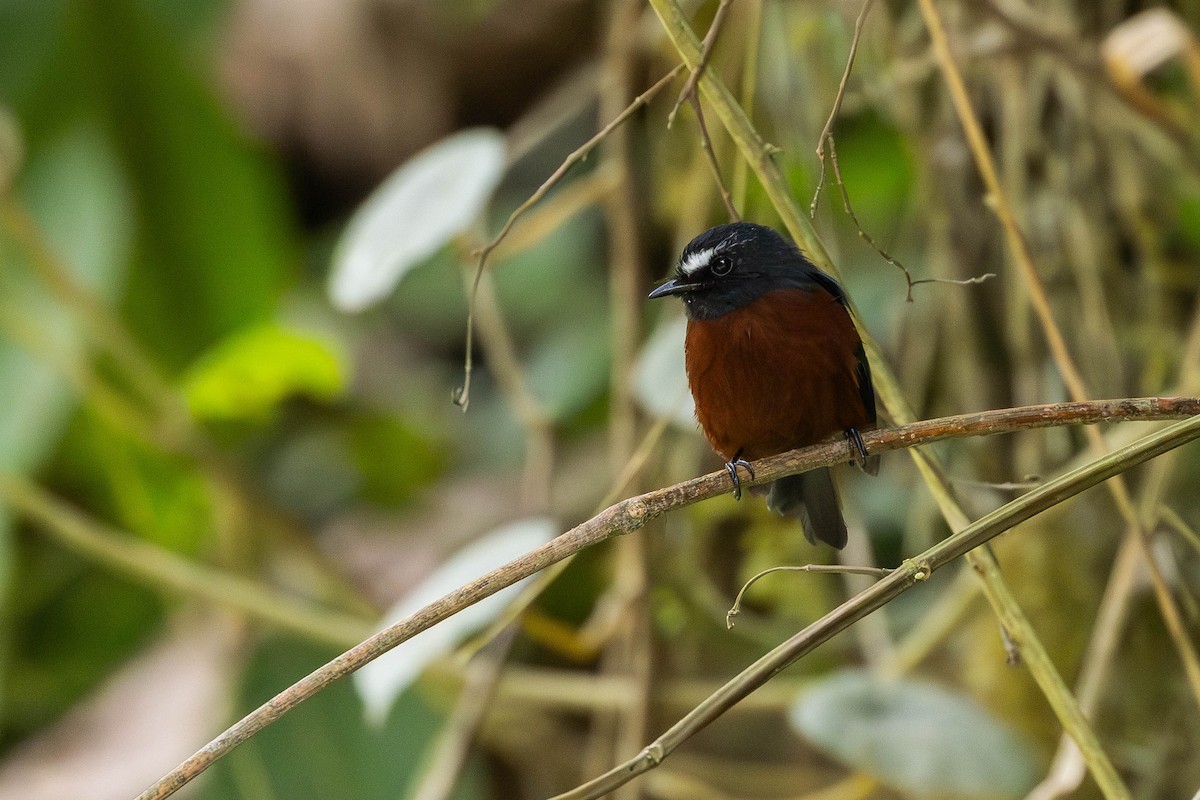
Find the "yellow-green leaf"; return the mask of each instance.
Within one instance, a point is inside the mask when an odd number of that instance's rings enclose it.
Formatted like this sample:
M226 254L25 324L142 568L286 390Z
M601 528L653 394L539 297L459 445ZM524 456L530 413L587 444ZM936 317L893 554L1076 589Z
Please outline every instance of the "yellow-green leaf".
M185 373L184 391L190 410L197 418L230 420L263 418L287 398L301 394L323 402L335 399L343 392L346 382L345 369L338 355L325 343L311 336L270 324L250 328L225 339L200 357Z

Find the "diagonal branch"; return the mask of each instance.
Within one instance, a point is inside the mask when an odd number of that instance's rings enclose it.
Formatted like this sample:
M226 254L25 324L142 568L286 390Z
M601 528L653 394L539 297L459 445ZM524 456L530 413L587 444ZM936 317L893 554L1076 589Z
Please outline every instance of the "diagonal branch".
M454 591L368 639L303 678L242 719L142 793L137 800L157 800L168 797L222 757L310 697L408 639L502 589L592 545L637 530L647 522L670 511L728 492L728 477L724 470L620 501L548 543ZM1187 430L1193 437L1200 434L1200 397L1162 398L1143 398L1051 404L981 412L920 422L892 429L863 432L863 442L874 453L924 445L945 439L998 434L1032 428L1136 420L1148 421L1192 417ZM853 452L845 440L835 440L755 462L756 478L745 482L747 486L764 483L789 474L850 461ZM940 554L950 541L960 543L945 551L948 558L962 555L961 542L972 541L970 548L999 533L998 529L977 542L962 532L933 548ZM912 578L912 573L899 571L880 582L886 585ZM1168 430L1147 438L1134 447L1150 447L1145 442L1163 440ZM1139 462L1118 460L1115 455L1108 458L1125 468ZM1187 439L1169 440L1178 444Z
M636 756L586 784L558 796L552 800L594 800L660 764L678 746L807 653L914 586L927 580L934 571L1027 519L1121 472L1200 436L1200 418L1193 418L1151 435L1047 483L987 515L914 558L906 560L899 568L817 620L759 659L709 697Z
M696 117L701 146L718 191L731 222L741 221L741 217L724 182L704 117L702 107L699 99L694 93L688 97Z

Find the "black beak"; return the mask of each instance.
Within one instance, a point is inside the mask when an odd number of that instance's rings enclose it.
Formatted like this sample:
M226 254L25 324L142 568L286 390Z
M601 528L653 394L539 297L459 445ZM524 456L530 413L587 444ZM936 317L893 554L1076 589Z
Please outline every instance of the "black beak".
M672 295L678 295L686 293L694 288L694 285L682 282L677 278L672 278L656 288L649 293L648 299L654 299Z

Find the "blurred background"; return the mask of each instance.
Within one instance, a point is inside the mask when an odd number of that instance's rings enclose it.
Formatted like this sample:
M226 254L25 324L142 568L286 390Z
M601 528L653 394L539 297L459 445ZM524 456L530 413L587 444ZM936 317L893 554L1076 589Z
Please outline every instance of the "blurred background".
M130 797L267 698L393 619L589 517L613 500L720 468L693 423L683 380L679 304L641 302L694 234L726 218L688 105L667 128L680 76L572 168L492 252L478 289L468 410L451 402L463 384L468 302L479 250L572 153L679 62L651 8L633 0L3 0L0 20L0 798ZM625 760L757 657L865 585L836 575L776 573L754 585L730 631L724 617L743 582L765 567L832 560L754 499L719 497L580 555L512 617L502 599L320 694L220 762L181 795L196 798L546 798ZM1093 397L1196 393L1200 384L1200 2L953 0L937 4L1056 318ZM1062 729L1025 669L1007 665L997 622L966 570L954 566L800 661L618 796L625 798L1024 797L1053 769L1070 797L1099 797L1096 785L1051 766ZM911 403L923 417L1067 399L967 147L915 2L888 0L871 8L834 132L840 175L862 231L918 279L987 281L908 285L847 215L830 166L813 222ZM1078 686L1107 751L1136 798L1189 798L1200 782L1200 704L1112 497L1098 488L1007 533L995 545L1003 573L1068 683ZM800 205L808 208L822 170L814 151L836 95L861 3L836 0L740 0L732 5L711 64L770 143ZM1135 506L1192 647L1200 630L1200 453L1193 446L1129 473ZM841 490L852 532L846 563L894 566L949 532L908 457L893 453L876 480L845 470ZM1088 457L1080 430L1057 429L937 445L967 511L977 517ZM706 114L717 161L744 218L778 227L779 218L712 113ZM705 31L718 3L683 2L695 29ZM1142 423L1105 429L1111 447L1151 429Z

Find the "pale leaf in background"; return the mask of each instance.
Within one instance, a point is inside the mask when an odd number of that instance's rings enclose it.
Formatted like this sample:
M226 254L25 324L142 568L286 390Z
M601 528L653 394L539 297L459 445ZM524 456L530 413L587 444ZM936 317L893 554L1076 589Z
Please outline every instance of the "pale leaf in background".
M807 690L793 706L788 717L794 728L821 749L850 767L874 777L893 788L920 797L941 796L1020 797L1033 786L1037 773L1027 743L969 698L923 680L876 678L865 672L849 670L838 673Z
M659 418L669 418L680 430L697 431L694 405L688 386L684 363L684 340L686 329L686 319L680 316L662 321L650 336L639 355L635 368L635 393L637 401L650 414Z
M363 702L368 720L379 725L385 720L395 700L434 661L449 654L461 641L500 615L528 580L517 583L487 598L400 645L354 674L354 686ZM385 627L401 620L423 607L511 560L547 542L557 534L559 528L549 518L533 517L512 523L495 530L457 552L389 609L381 625Z
M507 159L504 134L492 128L473 128L454 134L427 148L391 174L359 208L349 222L335 252L328 290L332 304L344 312L358 312L382 300L394 290L405 274L469 227L478 217L502 177Z

